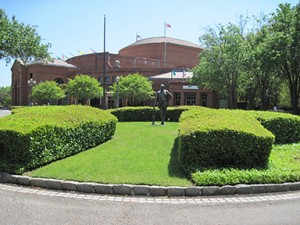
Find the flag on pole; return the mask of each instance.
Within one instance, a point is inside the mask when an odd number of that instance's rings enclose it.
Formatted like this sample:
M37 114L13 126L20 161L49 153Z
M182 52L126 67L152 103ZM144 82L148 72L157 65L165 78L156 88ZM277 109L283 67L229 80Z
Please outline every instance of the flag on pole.
M138 41L142 39L142 36L138 34L136 34L136 41Z
M67 55L62 54L62 58L64 61L66 57L67 60L69 57L65 56Z
M165 23L165 27L167 28L171 28L171 25L167 23Z
M77 50L81 56L82 55L85 53L81 52L83 51Z
M176 76L176 74L175 70L172 70L172 76Z
M171 28L171 25L170 24L165 22L164 25L164 37L166 37L166 28Z
M90 48L91 51L96 54L98 52Z

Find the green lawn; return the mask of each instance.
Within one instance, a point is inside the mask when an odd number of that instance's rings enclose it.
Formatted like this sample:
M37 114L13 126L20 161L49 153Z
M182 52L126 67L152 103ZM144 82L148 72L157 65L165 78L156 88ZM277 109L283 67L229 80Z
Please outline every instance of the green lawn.
M177 156L176 148L179 123L169 123L165 126L152 126L150 122L118 122L115 136L110 140L93 149L83 152L71 157L55 162L31 172L27 175L35 177L43 177L67 180L85 181L105 183L122 183L139 184L162 185L188 186L192 184L183 174Z
M174 186L189 186L193 184L184 176L177 158L178 132L179 123L169 123L165 126L151 126L151 122L118 122L115 136L110 140L93 149L80 153L76 155L53 163L26 174L35 177L42 177L66 180L85 181L104 183L118 183ZM281 145L274 145L269 160L269 168L262 170L253 169L249 170L228 169L212 170L208 170L192 174L193 181L198 185L218 185L246 183L278 183L294 181L300 181L300 143L295 144Z

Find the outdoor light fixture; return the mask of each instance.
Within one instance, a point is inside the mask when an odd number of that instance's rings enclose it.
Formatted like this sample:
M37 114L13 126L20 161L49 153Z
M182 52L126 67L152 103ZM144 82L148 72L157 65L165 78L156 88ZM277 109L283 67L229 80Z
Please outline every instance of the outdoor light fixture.
M116 100L115 107L118 108L119 108L119 82L120 78L118 75L116 78L117 89L116 92Z

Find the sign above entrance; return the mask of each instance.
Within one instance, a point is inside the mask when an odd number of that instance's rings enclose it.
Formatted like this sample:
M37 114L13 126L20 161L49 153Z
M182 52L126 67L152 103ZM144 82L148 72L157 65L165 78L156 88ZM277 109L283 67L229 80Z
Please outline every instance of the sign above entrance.
M196 85L183 85L183 90L200 90L200 87Z

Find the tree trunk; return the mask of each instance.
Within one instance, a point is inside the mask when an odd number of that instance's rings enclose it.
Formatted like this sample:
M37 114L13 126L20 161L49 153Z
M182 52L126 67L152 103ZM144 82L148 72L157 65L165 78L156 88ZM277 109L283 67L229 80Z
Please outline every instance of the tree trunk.
M297 114L298 110L298 102L299 96L298 92L299 93L298 89L297 84L292 84L291 88L290 86L291 103L292 101L293 114Z

